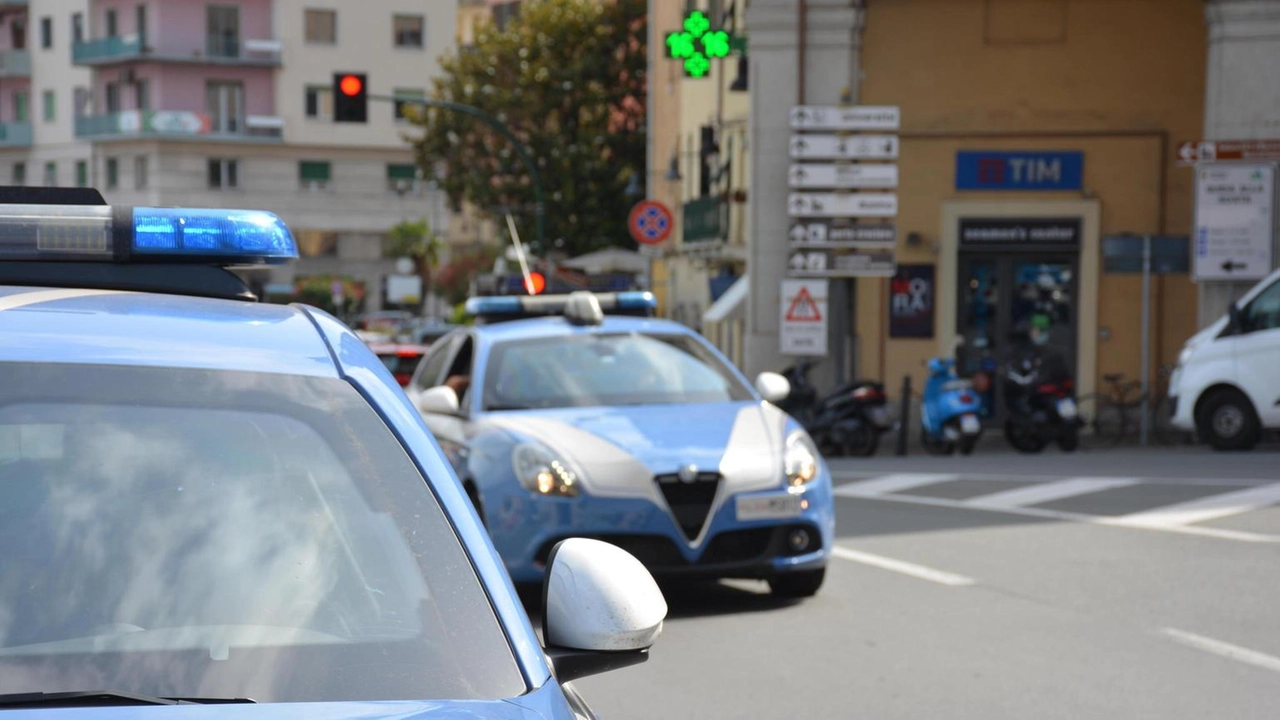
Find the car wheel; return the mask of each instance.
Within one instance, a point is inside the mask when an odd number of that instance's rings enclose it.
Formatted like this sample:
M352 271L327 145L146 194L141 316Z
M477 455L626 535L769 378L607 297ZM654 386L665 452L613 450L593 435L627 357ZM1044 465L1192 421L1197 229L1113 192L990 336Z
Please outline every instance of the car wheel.
M1259 421L1248 398L1237 390L1223 389L1214 392L1203 400L1197 419L1197 431L1215 450L1226 451L1252 449L1257 442L1260 432Z
M818 592L825 579L825 567L815 570L792 572L778 575L769 581L771 592L775 597L793 599L812 597Z

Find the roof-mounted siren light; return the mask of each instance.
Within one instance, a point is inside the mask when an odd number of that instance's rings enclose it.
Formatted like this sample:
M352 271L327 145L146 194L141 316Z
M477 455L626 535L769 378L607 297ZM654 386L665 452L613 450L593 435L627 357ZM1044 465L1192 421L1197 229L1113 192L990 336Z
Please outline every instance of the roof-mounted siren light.
M576 325L599 325L603 323L604 313L598 298L594 293L586 291L577 291L570 293L565 305L564 315L570 322Z

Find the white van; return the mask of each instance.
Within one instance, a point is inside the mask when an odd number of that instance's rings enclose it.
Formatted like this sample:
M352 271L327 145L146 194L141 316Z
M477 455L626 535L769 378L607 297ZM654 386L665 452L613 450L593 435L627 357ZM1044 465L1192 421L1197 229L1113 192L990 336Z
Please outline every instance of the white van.
M1279 269L1258 283L1241 300L1230 307L1228 314L1190 338L1182 350L1170 384L1170 398L1173 409L1173 425L1183 430L1195 430L1200 438L1218 450L1240 450L1253 448L1265 430L1280 430L1280 273Z

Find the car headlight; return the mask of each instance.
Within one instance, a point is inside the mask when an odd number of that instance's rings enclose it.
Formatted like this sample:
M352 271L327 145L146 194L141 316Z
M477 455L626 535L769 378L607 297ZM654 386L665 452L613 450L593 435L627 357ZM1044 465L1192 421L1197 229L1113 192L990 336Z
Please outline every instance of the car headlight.
M1186 345L1181 351L1177 359L1177 366L1184 366L1188 364L1193 356L1197 346L1195 345Z
M576 496L579 491L579 478L577 473L572 470L568 462L558 457L547 448L539 443L526 442L516 446L512 454L512 467L517 478L526 488L543 496L556 496L567 497Z
M819 454L813 442L806 432L802 431L793 432L786 440L784 454L784 468L789 486L797 487L806 484L816 477L818 470Z

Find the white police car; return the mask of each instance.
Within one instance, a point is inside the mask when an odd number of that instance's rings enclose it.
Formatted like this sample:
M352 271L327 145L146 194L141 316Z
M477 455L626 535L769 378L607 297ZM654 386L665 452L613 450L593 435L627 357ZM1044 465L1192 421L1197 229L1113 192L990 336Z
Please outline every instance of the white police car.
M548 559L542 646L457 478L396 382L365 344L335 319L311 307L260 304L225 264L271 262L297 256L294 239L276 216L252 211L107 207L96 193L1 189L0 232L0 710L39 709L16 717L120 718L214 717L179 704L216 704L219 718L584 718L592 715L568 680L641 661L661 629L666 606L652 578L634 558L608 544L576 539L556 546Z
M466 305L479 321L476 327L456 330L431 347L407 391L453 463L515 581L537 582L543 577L551 550L566 537L598 538L627 549L658 576L767 579L775 595L809 597L820 589L834 536L835 515L830 475L801 425L770 403L788 394L788 381L773 373L762 374L754 387L701 336L679 323L652 318L653 296L639 292L597 295L474 298Z

